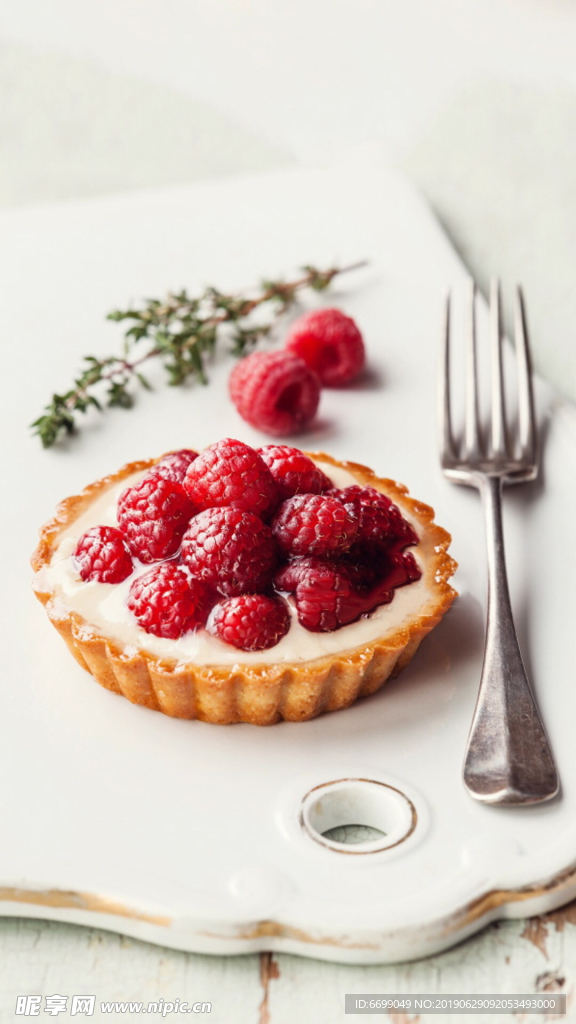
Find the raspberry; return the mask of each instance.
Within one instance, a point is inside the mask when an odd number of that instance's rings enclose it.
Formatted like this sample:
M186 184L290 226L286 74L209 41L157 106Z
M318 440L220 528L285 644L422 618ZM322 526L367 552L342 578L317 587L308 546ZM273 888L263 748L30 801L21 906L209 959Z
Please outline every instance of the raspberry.
M412 552L403 552L400 559L402 572L404 577L401 582L394 583L395 588L396 587L416 581L421 578L422 572L418 566Z
M285 445L269 445L256 450L268 467L276 483L278 491L282 500L303 493L313 493L317 494L332 487L332 483L328 478L313 462L310 458L298 449Z
M334 563L318 561L308 572L303 572L295 590L295 600L299 623L311 632L323 632L332 631L356 619L364 610L365 602L358 594L345 568Z
M225 439L206 449L189 467L184 483L184 488L196 507L201 510L219 507L229 507L266 517L278 504L277 488L268 468L255 450L239 441L232 439Z
M215 606L207 630L227 643L244 651L261 651L275 646L288 631L290 624L289 613L283 601L261 594L251 594L231 598Z
M301 563L307 563L283 578L283 582L295 583L295 601L299 621L308 631L319 632L332 631L355 620L364 614L368 614L380 605L388 603L392 600L394 589L419 579L422 574L411 553L396 553L389 556L385 567L381 564L382 578L363 591L358 588L358 576L353 567L341 562L330 562L312 559L303 559Z
M404 519L397 506L385 495L371 487L363 487L353 485L338 491L332 492L358 520L358 528L357 541L361 543L374 542L381 544L404 546L417 543L418 538L409 523Z
M154 474L147 474L141 481L121 494L118 503L118 523L126 537L130 551L146 564L168 558L176 553L189 520L195 511L193 503L179 484Z
M389 548L358 544L353 546L344 556L344 560L348 567L359 593L369 598L374 590L389 591L420 578L421 573L411 553L405 553L394 547ZM382 603L379 599L376 603Z
M128 606L140 625L146 632L165 638L176 639L189 630L204 623L208 606L204 589L198 580L191 578L185 570L172 562L168 562L154 567L136 578L132 584L128 597Z
M78 541L74 555L74 561L82 580L115 584L121 582L131 575L133 568L132 559L121 531L113 527L103 526L95 526L86 531Z
M152 468L147 475L153 474L158 475L173 482L181 484L183 483L189 465L198 457L198 453L192 450L184 449L167 454L157 463Z
M415 531L402 515L397 505L391 504L389 511L390 521L390 538L400 550L407 546L418 544L418 537Z
M278 591L294 592L302 579L309 575L323 570L327 563L336 570L344 574L359 591L363 588L363 575L354 563L348 560L348 553L342 559L330 559L329 563L325 560L315 557L305 557L295 558L283 565L277 572L274 578L274 585Z
M318 407L320 396L320 382L317 376L297 354L283 351L253 353L240 361L230 375L229 388L232 400L241 416L253 426L272 436L284 436L300 431L313 419Z
M364 367L365 359L365 351L362 336L354 321L339 310L328 308L309 312L296 320L289 331L285 344L286 349L299 355L313 371L317 373L323 386L339 386L347 383L356 377Z
M326 564L323 560L313 557L303 557L293 559L288 562L283 564L274 576L274 585L277 590L291 593L295 591L298 584L306 575L322 569Z
M266 590L270 584L276 560L276 552L271 530L255 515L232 508L211 508L200 513L192 519L183 539L181 557L192 574L227 596L236 596L241 594Z
M322 495L298 495L283 502L273 519L271 525L275 540L283 554L292 556L305 555L314 555L322 557L336 556L349 548L355 538L357 530L357 520L353 513L334 497Z
M375 585L388 573L390 565L390 552L385 547L374 542L358 542L353 544L343 557L345 562L353 576L356 587L361 593L365 593Z

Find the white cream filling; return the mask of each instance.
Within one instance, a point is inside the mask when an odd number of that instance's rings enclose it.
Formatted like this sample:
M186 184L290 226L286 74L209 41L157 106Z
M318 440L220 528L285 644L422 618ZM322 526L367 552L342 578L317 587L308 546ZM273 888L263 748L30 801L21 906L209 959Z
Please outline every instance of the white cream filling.
M38 587L54 593L57 606L78 613L95 630L129 651L144 650L158 657L205 665L224 665L302 662L341 652L367 644L401 626L422 610L431 594L424 575L417 581L396 590L392 602L351 624L329 633L312 633L299 624L293 602L289 601L291 623L289 631L276 646L261 652L243 652L213 637L203 627L174 640L158 637L141 630L127 606L128 592L133 580L151 567L136 560L133 574L121 584L110 584L82 581L74 565L72 556L79 537L93 525L117 526L116 509L119 494L128 486L135 484L144 473L136 473L96 499L82 515L63 532L49 565L40 571ZM348 471L317 461L319 465L338 488L358 482ZM416 561L423 567L422 555L417 547L412 549ZM418 524L406 516L418 533Z

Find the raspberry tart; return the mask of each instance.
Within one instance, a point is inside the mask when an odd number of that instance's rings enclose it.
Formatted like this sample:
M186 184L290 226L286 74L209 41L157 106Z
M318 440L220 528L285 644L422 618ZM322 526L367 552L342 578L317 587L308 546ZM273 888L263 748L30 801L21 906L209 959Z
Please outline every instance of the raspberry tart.
M425 635L439 622L456 595L448 582L456 567L447 551L451 536L433 522L433 510L409 497L406 488L359 465L277 444L256 450L234 439L224 439L199 454L189 449L131 464L62 502L55 517L43 527L33 559L35 592L77 661L104 687L134 702L172 716L221 723L272 724L282 719L300 721L351 705L358 698L372 693L408 664Z

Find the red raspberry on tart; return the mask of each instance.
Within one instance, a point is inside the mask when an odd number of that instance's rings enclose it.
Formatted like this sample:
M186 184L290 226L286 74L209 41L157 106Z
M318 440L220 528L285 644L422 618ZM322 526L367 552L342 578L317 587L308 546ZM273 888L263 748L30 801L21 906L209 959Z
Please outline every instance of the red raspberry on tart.
M355 485L336 491L334 495L358 519L357 541L361 543L374 542L385 545L395 544L404 546L417 543L417 537L410 525L403 517L398 508L388 497L380 493L372 487L361 487Z
M286 556L313 555L325 557L336 556L347 550L355 540L358 524L356 516L337 499L326 495L298 495L283 502L271 522L272 531L279 549Z
M183 484L186 474L188 468L194 460L198 457L198 453L190 449L182 449L178 451L170 453L161 458L149 472L149 475L158 475L179 484Z
M299 494L317 494L332 488L332 483L323 471L318 468L310 458L298 449L287 445L267 445L256 450L268 467L276 485L281 501Z
M81 578L85 581L94 581L113 584L121 582L133 573L133 564L131 556L121 531L113 527L101 526L94 526L85 532L79 540L74 553L74 560Z
M309 456L285 445L270 445L258 452L238 440L226 439L196 456L192 448L126 467L62 503L55 519L44 526L34 560L36 593L77 660L105 687L134 701L173 716L222 722L242 721L268 725L282 718L300 721L350 704L358 697L372 692L408 663L423 637L436 625L456 595L447 582L455 566L447 552L450 536L432 522L432 509L408 497L406 489L355 464L340 463L326 455Z
M288 631L290 624L290 619L285 603L277 598L262 594L245 594L222 602L214 607L208 627L209 632L238 649L246 651L261 651L274 647Z
M181 485L158 475L151 474L122 492L118 501L118 524L124 535L131 552L143 562L149 563L169 558L178 551L183 534L191 517L195 511L195 507Z
M391 602L395 589L420 579L421 572L412 555L396 551L380 558L376 563L365 568L345 559L337 560L326 560L315 558L294 559L275 575L275 584L279 589L294 593L299 622L307 629L314 632L330 632L356 620L362 615L368 614L379 606Z
M155 566L135 579L130 589L127 604L141 627L148 633L170 639L177 639L190 630L204 623L208 606L206 591L200 582L192 577L181 567L170 561Z
M326 563L323 559L311 556L312 557L296 557L282 563L280 567L274 575L274 586L280 592L286 592L291 593L295 591L299 582L308 574L322 569ZM342 562L335 559L329 563L335 567L343 564ZM347 565L345 571L347 572L349 567Z
M232 508L266 518L278 504L278 490L269 469L255 450L239 441L227 438L207 448L188 468L184 482L184 489L198 510L213 508Z
M364 609L364 603L360 597L349 572L341 563L319 561L316 565L308 567L308 571L302 573L295 589L295 599L299 622L307 629L314 632L331 632L356 619Z
M192 519L182 541L181 559L193 576L222 593L230 596L265 590L271 583L277 559L277 554L271 530L261 519L249 512L243 512L236 508L209 508Z

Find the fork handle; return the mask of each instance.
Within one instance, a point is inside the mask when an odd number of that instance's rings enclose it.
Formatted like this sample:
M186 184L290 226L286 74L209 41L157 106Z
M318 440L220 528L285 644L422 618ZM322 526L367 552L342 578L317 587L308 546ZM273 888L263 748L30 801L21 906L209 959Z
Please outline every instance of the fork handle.
M514 625L507 579L502 522L502 479L495 476L481 476L479 485L485 514L488 562L488 608L486 637L481 682L467 746L464 767L464 783L470 795L483 802L494 804L521 805L537 803L550 799L558 792L559 782L555 763L524 667Z

